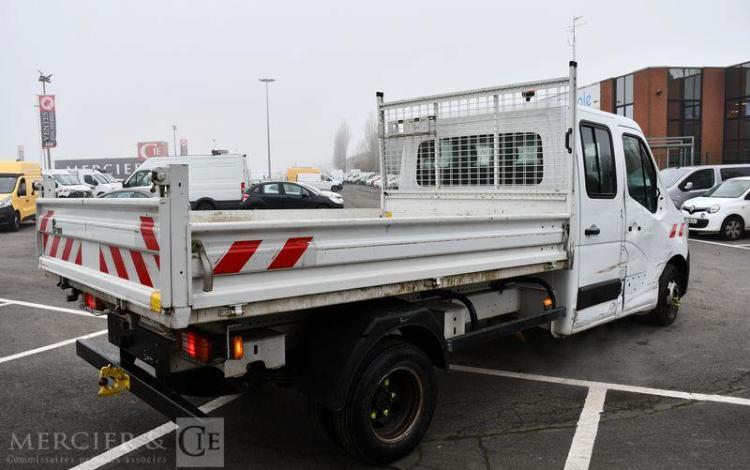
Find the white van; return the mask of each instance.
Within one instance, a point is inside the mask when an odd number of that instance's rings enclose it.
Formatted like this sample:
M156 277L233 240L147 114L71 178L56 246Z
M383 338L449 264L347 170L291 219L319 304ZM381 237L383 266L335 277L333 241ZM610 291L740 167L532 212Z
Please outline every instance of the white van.
M108 192L120 189L122 188L122 183L108 180L102 173L95 169L80 169L76 170L71 170L71 173L77 176L81 184L89 185L95 197L98 197Z
M158 167L164 167L170 164L189 164L190 193L189 198L192 210L238 209L246 186L249 184L249 174L244 155L233 155L225 154L214 156L164 157L154 157L147 160L122 184L124 188L151 186L151 170Z
M342 188L342 182L335 179L328 175L320 173L299 173L297 176L297 182L304 183L308 185L324 191L340 191Z

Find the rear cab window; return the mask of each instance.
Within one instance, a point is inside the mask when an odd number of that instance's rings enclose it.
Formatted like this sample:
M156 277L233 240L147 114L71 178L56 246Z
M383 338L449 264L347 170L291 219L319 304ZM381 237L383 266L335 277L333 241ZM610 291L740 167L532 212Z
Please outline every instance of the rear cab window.
M613 145L610 131L607 127L589 123L581 123L581 134L586 187L587 193L590 198L597 198L612 199L617 195L617 179Z
M746 167L741 167L721 168L720 171L721 179L724 180L744 176L750 176L750 166Z

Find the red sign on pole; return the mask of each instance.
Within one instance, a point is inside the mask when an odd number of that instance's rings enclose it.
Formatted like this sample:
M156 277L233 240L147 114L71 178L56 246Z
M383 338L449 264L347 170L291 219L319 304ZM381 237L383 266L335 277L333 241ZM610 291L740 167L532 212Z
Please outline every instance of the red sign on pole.
M149 158L156 157L168 156L168 143L159 141L157 142L140 142L137 144L138 148L138 160L141 161L145 160Z
M46 149L56 147L57 143L56 138L56 134L55 95L38 95L41 126L42 147Z
M185 138L181 138L180 141L180 155L183 156L187 156L188 154L188 140Z

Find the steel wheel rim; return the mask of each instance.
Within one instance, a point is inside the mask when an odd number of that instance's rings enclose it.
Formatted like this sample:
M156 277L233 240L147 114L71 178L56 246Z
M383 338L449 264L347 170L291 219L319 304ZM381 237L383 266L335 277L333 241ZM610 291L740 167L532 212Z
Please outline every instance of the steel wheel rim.
M401 440L415 428L424 406L423 392L424 388L422 381L416 371L409 367L403 366L392 369L382 377L370 399L369 414L370 427L376 439L387 444L392 444Z
M680 288L675 280L671 280L667 285L666 300L666 304L669 308L670 313L675 314L679 310L680 302Z

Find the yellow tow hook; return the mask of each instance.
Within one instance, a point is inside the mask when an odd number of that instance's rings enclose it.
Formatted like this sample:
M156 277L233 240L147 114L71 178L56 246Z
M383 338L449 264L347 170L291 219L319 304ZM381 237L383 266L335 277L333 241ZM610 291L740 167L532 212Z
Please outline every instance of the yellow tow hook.
M99 374L99 387L98 396L106 396L115 395L125 390L129 390L130 386L130 378L128 373L121 368L110 364L101 368Z

